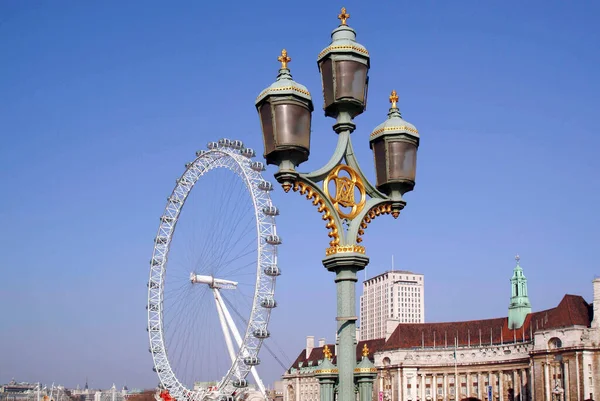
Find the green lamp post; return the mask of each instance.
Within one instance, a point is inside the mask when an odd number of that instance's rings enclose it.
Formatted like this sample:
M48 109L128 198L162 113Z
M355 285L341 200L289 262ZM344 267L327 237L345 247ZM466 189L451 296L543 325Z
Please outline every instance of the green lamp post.
M279 166L275 176L286 192L298 192L312 202L322 215L330 239L323 261L324 268L335 274L337 297L337 347L336 364L338 401L355 401L356 342L355 333L357 320L355 302L357 272L365 268L369 261L361 242L366 228L373 219L383 214L390 214L397 218L406 203L401 196L415 187L416 154L419 143L419 133L413 125L403 120L397 107L398 98L394 90L390 97L391 107L386 121L376 128L370 136L370 145L374 155L376 175L376 185L371 184L361 170L355 157L350 136L355 129L354 118L365 111L367 99L369 56L367 49L356 41L356 32L345 23L350 16L343 7L339 17L341 23L331 34L332 42L318 55L318 66L321 74L325 116L337 119L332 128L338 136L338 143L330 159L321 169L308 173L300 173L295 169L308 158L310 151L310 127L313 108L311 96L307 89L293 80L287 65L292 60L284 49L278 59L282 63L277 80L257 97L256 104L261 123L264 142L264 153L267 163ZM362 385L363 390L372 392L372 387ZM371 376L361 378L363 383ZM329 370L325 381L329 383Z

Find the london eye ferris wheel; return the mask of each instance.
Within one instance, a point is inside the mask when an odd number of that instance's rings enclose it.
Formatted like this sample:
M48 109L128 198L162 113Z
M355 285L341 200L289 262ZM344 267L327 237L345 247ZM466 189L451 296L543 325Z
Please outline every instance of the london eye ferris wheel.
M268 325L271 312L276 305L274 294L276 278L280 273L277 263L277 248L281 241L276 231L275 218L279 210L272 204L269 193L273 188L271 183L263 179L264 163L252 160L256 153L236 140L223 139L208 144L208 149L197 152L195 160L187 165L167 201L154 242L154 249L150 264L147 305L149 342L155 371L165 392L178 401L195 401L230 398L245 393L253 381L257 391L266 392L257 371L260 360L258 356L263 340L269 337Z

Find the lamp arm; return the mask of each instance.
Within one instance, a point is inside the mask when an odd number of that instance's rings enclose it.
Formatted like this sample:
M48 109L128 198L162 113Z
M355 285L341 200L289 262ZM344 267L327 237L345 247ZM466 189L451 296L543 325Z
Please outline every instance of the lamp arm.
M348 245L353 245L360 242L359 237L359 230L361 229L361 225L364 219L371 210L377 209L378 206L382 206L390 204L390 200L386 198L371 198L366 201L365 206L357 216L353 220L349 222L345 240L349 242L345 243Z
M349 139L347 143L346 148L344 153L344 157L347 164L355 170L359 175L362 181L365 188L366 193L372 198L377 198L386 200L390 200L387 196L378 190L371 183L365 176L362 170L359 165L358 161L354 153L351 139Z
M328 162L324 166L319 169L309 173L300 173L304 178L309 180L314 183L317 183L324 180L329 173L337 166L344 157L347 149L347 145L350 141L350 131L342 131L338 136L338 141L336 147L332 156Z

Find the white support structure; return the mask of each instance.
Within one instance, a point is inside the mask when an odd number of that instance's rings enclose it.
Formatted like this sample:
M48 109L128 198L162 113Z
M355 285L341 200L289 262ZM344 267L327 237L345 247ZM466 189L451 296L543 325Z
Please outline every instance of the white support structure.
M242 346L242 338L230 314L223 301L219 291L217 288L213 288L217 302L225 315L226 320L239 348L243 347ZM266 390L263 383L258 374L255 366L252 365L251 372L261 393L267 400Z
M234 363L236 358L236 353L234 349L227 320L223 310L223 306L220 300L220 295L217 289L213 287L213 292L216 304L216 306L221 326L225 340L228 352L230 356L232 363Z

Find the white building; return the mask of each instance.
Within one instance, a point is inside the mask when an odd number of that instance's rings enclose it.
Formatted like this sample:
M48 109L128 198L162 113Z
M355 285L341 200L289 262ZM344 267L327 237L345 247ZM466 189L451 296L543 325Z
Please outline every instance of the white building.
M360 328L359 337L361 341L386 337L386 327L389 320L396 324L407 323L423 323L425 318L424 309L424 275L407 271L396 271L392 270L378 275L363 282L363 293L360 297Z

